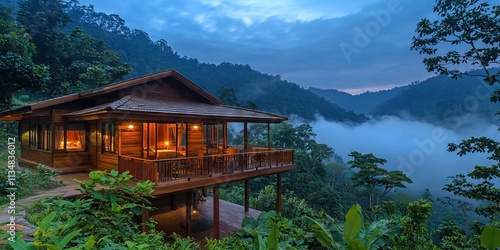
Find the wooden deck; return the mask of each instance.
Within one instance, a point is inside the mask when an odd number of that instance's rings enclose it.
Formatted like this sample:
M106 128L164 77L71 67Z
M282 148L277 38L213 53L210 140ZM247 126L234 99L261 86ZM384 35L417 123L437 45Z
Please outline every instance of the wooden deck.
M269 168L249 169L240 172L238 171L228 174L214 174L211 176L200 176L187 179L183 179L159 183L154 188L153 195L157 196L162 195L177 193L198 189L206 187L210 187L228 183L240 181L253 178L276 174L290 171L296 168L296 165L289 165Z
M186 207L184 206L180 207L176 210L152 216L152 218L158 223L155 230L165 232L168 237L174 232L184 237L188 236L192 237L196 241L200 242L207 237L213 238L213 201L212 197L206 197L206 201L199 203L199 209L192 213L192 221L191 225L192 229L191 233L187 234L184 226L186 215ZM257 218L261 212L250 208L249 212L244 212L244 207L236 204L221 200L220 201L220 237L226 237L240 229L241 229L241 222L245 216L249 216Z

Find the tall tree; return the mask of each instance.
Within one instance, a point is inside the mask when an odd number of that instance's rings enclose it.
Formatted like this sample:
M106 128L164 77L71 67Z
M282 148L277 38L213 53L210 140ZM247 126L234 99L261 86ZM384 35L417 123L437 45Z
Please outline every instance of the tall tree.
M427 70L454 77L459 77L464 74L469 74L460 70L460 66L479 66L484 70L484 74L474 74L483 77L484 81L490 85L496 83L500 83L500 71L491 71L490 67L498 67L499 63L500 24L499 20L500 12L500 6L490 6L489 1L469 0L437 0L434 6L433 11L439 15L440 19L432 21L426 18L422 20L418 23L416 28L417 36L413 37L412 49L429 56L423 60ZM443 52L441 48L449 48L448 44L457 49Z
M431 21L425 18L417 24L417 36L413 38L412 49L429 56L423 62L429 71L437 72L441 74L457 77L470 73L458 71L458 67L464 65L479 66L484 70L483 81L490 85L500 82L500 71L491 69L499 66L500 42L500 5L492 6L486 1L472 0L437 0L433 10L440 16L439 20ZM499 165L500 161L500 142L484 137L477 138L473 137L458 144L452 143L448 145L448 151L455 152L460 156L475 152L490 153L488 159L499 162L490 167L478 166L466 175L461 174L451 177L452 182L446 185L444 189L458 195L477 200L485 200L489 202L485 207L479 207L475 210L480 214L492 219L500 212L498 208L500 202L498 198L500 191L493 180L500 177ZM500 98L500 90L496 89L492 95L491 102L497 102ZM450 45L457 50L450 50L440 54L438 48L451 47L442 45Z
M351 177L354 187L362 188L361 192L367 196L367 211L371 213L374 206L378 204L381 200L383 200L390 191L397 187L402 188L407 188L402 182L412 183L412 180L405 175L402 171L395 170L393 171L389 171L378 166L385 164L386 160L375 156L371 153L367 154L362 154L356 151L349 154L354 159L348 162L351 166L352 169L358 169Z
M33 62L32 56L35 51L35 46L30 42L30 38L23 28L17 25L11 14L11 10L0 4L0 90L0 111L10 107L12 103L12 95L18 91L23 89L36 90L41 88L44 83L48 80L48 72L46 68Z
M19 2L19 10L17 14L17 20L26 30L30 35L34 44L36 45L37 51L34 56L34 61L37 63L43 63L49 65L55 62L57 54L57 43L54 43L64 37L62 31L71 20L69 16L65 11L68 6L68 4L62 0L23 0Z
M86 90L102 86L121 79L130 72L130 65L122 62L118 53L113 51L107 50L105 42L84 33L77 27L67 34L65 30L67 24L72 21L68 13L69 9L77 5L77 0L66 1L60 0L24 0L19 2L18 21L25 27L37 49L34 57L34 61L45 65L49 68L51 79L50 83L46 85L43 91L46 95L53 97Z

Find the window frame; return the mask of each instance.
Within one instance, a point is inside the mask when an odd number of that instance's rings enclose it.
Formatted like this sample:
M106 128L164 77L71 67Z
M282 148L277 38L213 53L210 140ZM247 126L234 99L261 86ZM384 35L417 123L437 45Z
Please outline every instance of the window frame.
M113 122L102 122L101 125L101 153L107 153L116 154L117 148L117 127L115 123ZM105 139L106 136L109 136L109 139Z
M87 151L88 147L88 142L89 136L88 125L85 123L67 123L63 124L54 124L53 146L51 147L57 152L82 152ZM82 148L80 149L68 149L67 145L68 143L68 126L73 126L76 125L81 125L83 129L79 131L84 131L84 140L79 140L79 142L84 144ZM57 148L61 141L61 139L57 140L57 135L61 130L58 128L62 128L63 132L62 134L64 148Z
M52 146L51 144L52 140L51 125L49 124L39 124L38 127L37 135L38 139L38 149L48 151L50 151Z

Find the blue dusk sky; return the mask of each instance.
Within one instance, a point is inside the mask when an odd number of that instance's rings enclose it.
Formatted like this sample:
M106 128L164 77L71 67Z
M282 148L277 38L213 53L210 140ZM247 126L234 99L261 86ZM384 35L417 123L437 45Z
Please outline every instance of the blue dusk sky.
M252 0L79 0L82 5L94 5L95 11L110 14L117 14L125 20L128 27L146 31L152 40L165 39L179 55L195 58L202 62L213 63L229 62L248 65L261 72L280 76L284 79L304 87L332 88L352 93L358 93L390 88L431 77L433 73L428 73L422 63L423 56L410 49L412 38L415 34L416 24L423 18L435 18L433 11L434 0L292 0L284 1Z

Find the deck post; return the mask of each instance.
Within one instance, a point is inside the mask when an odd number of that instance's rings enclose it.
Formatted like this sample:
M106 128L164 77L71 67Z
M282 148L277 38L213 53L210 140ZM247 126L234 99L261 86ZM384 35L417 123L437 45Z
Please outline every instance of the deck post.
M245 181L245 199L244 210L245 212L249 212L249 190L250 192L249 187L249 181L247 178Z
M219 239L220 237L220 229L219 204L219 188L218 186L214 186L213 189L213 217L214 223L213 232L213 236L215 239Z
M247 152L248 148L248 123L246 122L244 122L244 152Z
M191 230L191 222L192 204L191 206L192 200L192 195L190 191L186 193L186 220L185 225L186 223L186 234L189 234Z
M143 224L149 221L150 217L149 210L145 209L143 209L142 212L142 222ZM150 228L146 225L142 225L142 230L140 231L145 232L147 232L145 233L149 232Z
M278 173L277 176L277 203L276 212L279 213L281 212L282 208L282 198L281 200L282 194L282 185L281 187L282 178L281 173Z

